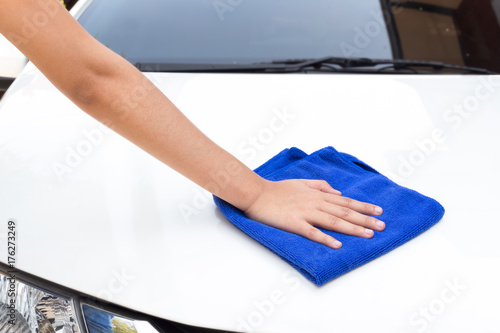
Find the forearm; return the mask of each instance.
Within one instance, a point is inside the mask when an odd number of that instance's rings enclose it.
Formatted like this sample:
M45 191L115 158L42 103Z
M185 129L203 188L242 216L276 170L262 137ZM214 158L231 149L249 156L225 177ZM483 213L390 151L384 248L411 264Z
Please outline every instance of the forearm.
M258 195L264 180L247 168L240 162L209 139L200 131L140 72L124 59L101 44L93 38L54 0L0 0L2 11L2 19L0 23L0 32L13 42L47 77L56 87L83 110L180 173L211 192L242 209L248 208ZM26 25L41 16L48 17L47 22L42 26L33 25L29 35L25 34ZM20 26L19 22L27 22Z
M141 72L117 55L111 54L107 58L117 70L108 78L95 78L105 83L97 86L100 91L94 91L91 103L74 98L75 103L88 113L105 124L169 166L209 191L242 209L248 208L259 194L263 180L230 154L218 146L193 125L162 92L155 87Z

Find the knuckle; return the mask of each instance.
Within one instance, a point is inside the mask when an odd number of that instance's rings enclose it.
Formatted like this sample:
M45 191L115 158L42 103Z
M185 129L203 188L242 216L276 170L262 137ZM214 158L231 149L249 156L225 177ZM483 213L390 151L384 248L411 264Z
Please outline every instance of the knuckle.
M341 218L340 220L339 218L334 216L330 216L329 221L328 221L330 226L333 228L334 228L338 227L341 222Z
M344 218L348 218L352 214L352 210L346 207L342 207L341 212L341 216Z
M345 197L342 197L342 202L344 206L348 208L352 207L353 203L353 200L349 198Z
M309 227L311 228L307 228L305 233L307 238L309 239L313 239L313 240L318 238L318 233L321 232L317 229L313 227Z

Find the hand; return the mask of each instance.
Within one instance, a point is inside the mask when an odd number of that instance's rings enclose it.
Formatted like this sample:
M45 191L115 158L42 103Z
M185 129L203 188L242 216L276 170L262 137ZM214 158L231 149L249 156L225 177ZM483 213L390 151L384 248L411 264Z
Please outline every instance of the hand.
M293 179L276 182L266 181L261 193L251 206L244 213L250 218L273 227L300 235L311 240L336 249L340 248L342 244L334 238L321 231L316 227L365 238L371 238L374 234L373 230L382 231L386 227L383 222L369 215L377 216L382 214L382 209L374 205L361 202L342 196L340 192L332 188L326 181L318 180Z

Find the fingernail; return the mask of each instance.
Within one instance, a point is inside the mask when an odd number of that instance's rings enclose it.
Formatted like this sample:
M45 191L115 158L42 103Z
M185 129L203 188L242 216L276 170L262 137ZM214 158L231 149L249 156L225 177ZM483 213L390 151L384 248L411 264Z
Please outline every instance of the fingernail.
M333 243L333 247L336 249L338 249L342 247L342 243L338 241L334 241Z
M385 228L385 223L381 221L377 221L376 224L377 229L382 230Z
M373 230L367 229L365 229L365 233L366 235L371 237L371 235L372 237L374 233Z
M384 211L383 210L381 207L376 206L374 209L375 213L380 214Z

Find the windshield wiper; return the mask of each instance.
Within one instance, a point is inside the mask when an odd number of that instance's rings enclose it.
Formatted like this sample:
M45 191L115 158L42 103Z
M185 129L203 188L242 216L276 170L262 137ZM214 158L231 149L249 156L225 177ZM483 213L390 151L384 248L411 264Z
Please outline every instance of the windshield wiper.
M425 74L448 73L458 72L462 74L466 73L473 74L499 74L486 69L448 64L440 62L412 60L398 59L382 59L327 57L313 59L298 59L276 60L269 62L264 62L248 64L192 64L170 63L136 63L135 66L140 70L144 72L217 72L222 73L226 72L259 73L285 73L308 72L338 72L361 73L420 73Z
M139 62L133 65L143 72L194 72L198 73L202 72L220 72L218 73L233 72L260 73L267 72L283 72L292 66L285 64L262 63L244 64L197 64L175 63L147 63Z
M403 59L381 59L359 58L326 57L315 59L299 59L277 60L270 63L275 64L283 64L293 66L301 70L311 68L321 69L323 65L334 70L347 71L354 69L367 68L370 72L385 73L392 73L404 70L410 73L429 73L433 74L445 70L453 70L461 73L482 74L500 74L486 69L466 66L455 65L432 61L409 60ZM419 70L414 68L422 68Z

